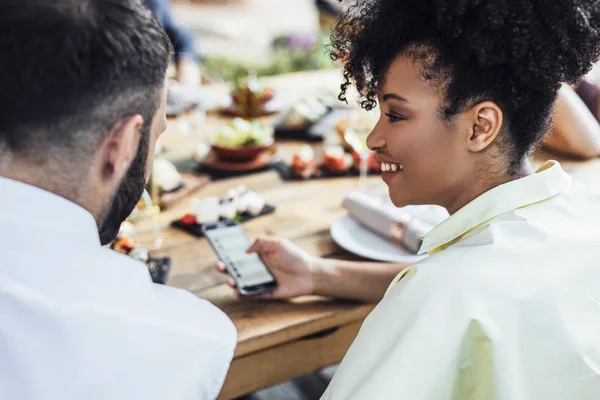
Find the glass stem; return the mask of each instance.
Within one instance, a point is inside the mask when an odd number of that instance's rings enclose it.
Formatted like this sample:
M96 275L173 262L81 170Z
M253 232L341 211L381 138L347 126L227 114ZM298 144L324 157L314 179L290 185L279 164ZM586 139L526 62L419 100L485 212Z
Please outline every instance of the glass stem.
M361 152L360 155L360 178L359 187L360 191L365 192L366 192L367 188L368 163L368 153Z
M162 245L163 240L160 227L156 220L153 214L154 210L154 203L151 196L145 188L142 194L142 198L146 206L146 210L144 211L150 219L152 227L152 235L154 239L153 243L144 244L143 247L150 251L154 251L160 249Z

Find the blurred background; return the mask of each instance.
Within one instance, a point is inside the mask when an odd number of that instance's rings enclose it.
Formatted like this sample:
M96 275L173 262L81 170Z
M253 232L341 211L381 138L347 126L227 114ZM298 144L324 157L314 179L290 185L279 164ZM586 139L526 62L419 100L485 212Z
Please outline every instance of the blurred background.
M224 80L231 81L248 69L255 69L258 75L262 76L333 67L329 57L321 45L327 43L329 28L336 18L336 13L340 7L337 1L296 0L292 1L264 0L172 0L173 11L179 23L190 31L195 37L196 50L202 57L203 71L207 80L214 81Z

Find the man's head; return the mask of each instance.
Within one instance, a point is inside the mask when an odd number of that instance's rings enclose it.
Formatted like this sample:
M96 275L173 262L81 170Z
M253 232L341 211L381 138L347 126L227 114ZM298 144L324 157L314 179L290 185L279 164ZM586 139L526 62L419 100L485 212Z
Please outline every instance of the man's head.
M171 51L170 42L149 10L144 7L141 0L0 0L0 103L0 175L20 180L51 191L79 204L91 212L98 223L102 242L106 243L114 237L120 224L132 210L139 199L150 172L156 139L164 129L165 77Z

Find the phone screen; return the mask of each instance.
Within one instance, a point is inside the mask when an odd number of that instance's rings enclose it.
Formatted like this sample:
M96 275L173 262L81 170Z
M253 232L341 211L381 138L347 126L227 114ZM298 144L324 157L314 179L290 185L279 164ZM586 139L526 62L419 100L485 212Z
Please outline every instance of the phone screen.
M256 288L275 282L274 278L258 254L247 254L246 250L250 247L252 243L240 225L235 225L231 226L225 226L207 230L205 233L221 260L226 266L229 272L236 282L239 289Z

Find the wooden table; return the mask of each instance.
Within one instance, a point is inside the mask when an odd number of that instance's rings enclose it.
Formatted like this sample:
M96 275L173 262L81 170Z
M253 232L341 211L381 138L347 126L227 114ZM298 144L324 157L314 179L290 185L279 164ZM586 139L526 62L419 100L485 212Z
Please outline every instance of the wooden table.
M228 314L238 329L238 344L232 365L220 398L229 399L308 374L340 361L355 337L365 317L373 309L372 305L312 297L280 302L254 301L239 301L225 284L226 278L215 271L216 256L205 239L198 239L188 234L169 227L170 222L184 214L189 209L190 197L152 219L163 230L164 244L154 255L171 257L173 262L169 285L185 289L214 303ZM329 230L331 223L345 214L341 204L344 194L358 186L357 178L335 179L293 183L282 181L277 172L272 171L213 183L195 194L199 196L224 195L228 189L240 184L259 192L278 209L275 214L248 222L243 226L250 236L273 235L289 239L313 255L349 259L358 259L337 246L330 237ZM335 90L339 87L340 77L338 70L285 76L264 80L279 92L287 103L321 88ZM172 158L188 157L203 138L202 132L166 132L164 139ZM589 163L565 162L565 169L579 173L581 179L597 185L600 169L599 160ZM278 150L284 159L289 159L302 143L291 142L278 144ZM201 130L208 130L225 121L220 117L210 113L200 126ZM149 231L148 221L138 223L138 235ZM537 164L548 158L557 158L542 154L536 157ZM380 178L373 178L372 183L380 182Z
M186 212L191 201L191 196L153 218L152 222L159 225L163 233L164 245L152 255L172 257L172 267L169 285L185 289L212 302L226 312L238 329L238 344L232 365L220 398L229 399L311 373L340 361L358 332L362 322L374 306L358 303L313 297L296 299L292 301L239 301L225 284L226 278L215 270L216 256L205 239L198 239L187 233L170 228L169 223ZM228 189L242 184L262 194L269 204L277 206L276 213L243 224L252 239L261 235L273 235L289 239L313 255L349 259L358 259L337 246L330 237L329 230L331 223L345 214L341 204L345 193L358 187L358 178L319 180L304 182L284 182L275 170L236 178L214 182L193 196L225 195ZM267 83L276 88L286 104L319 88L338 89L340 80L338 70L270 78ZM170 158L186 158L193 152L197 143L205 139L201 132L182 133L173 128L165 134L164 143L169 149ZM285 142L278 144L278 153L286 160L304 143ZM224 122L223 118L215 114L209 114L200 126L207 131ZM141 221L135 227L142 240L150 230L149 221ZM370 185L379 182L381 178L372 178Z

